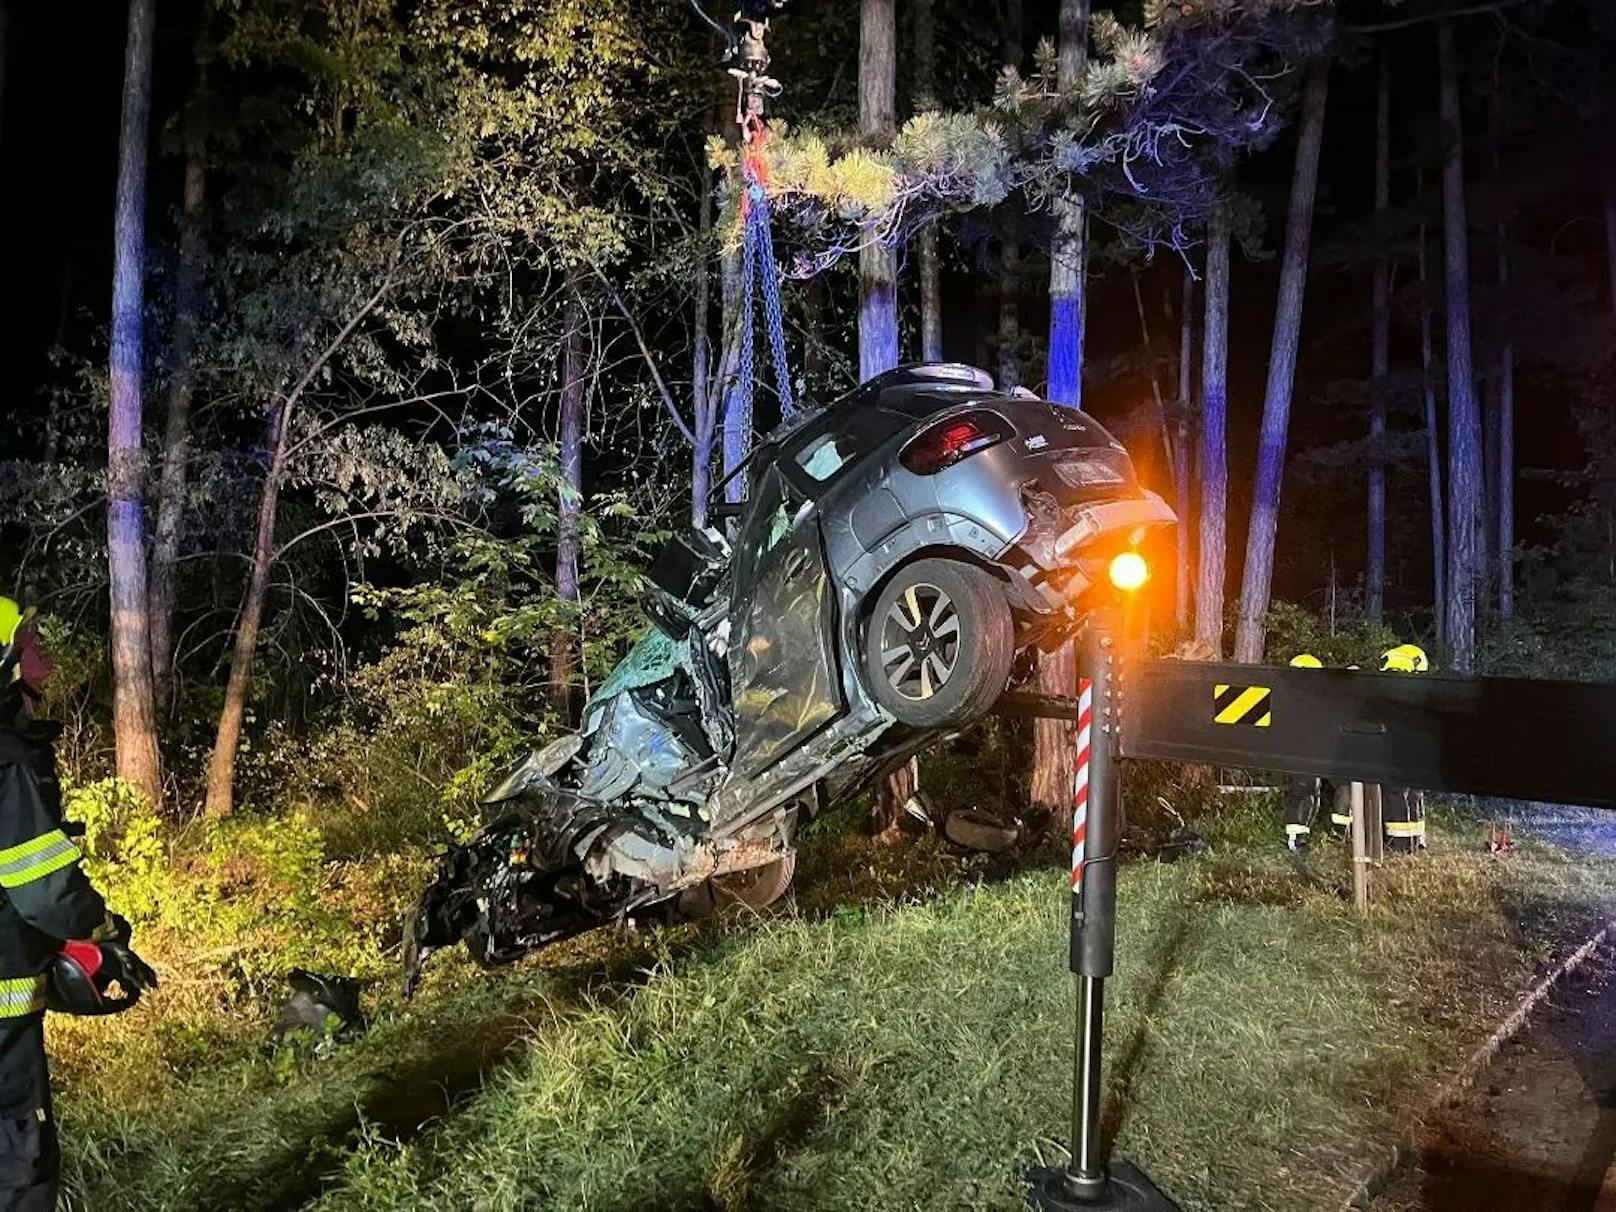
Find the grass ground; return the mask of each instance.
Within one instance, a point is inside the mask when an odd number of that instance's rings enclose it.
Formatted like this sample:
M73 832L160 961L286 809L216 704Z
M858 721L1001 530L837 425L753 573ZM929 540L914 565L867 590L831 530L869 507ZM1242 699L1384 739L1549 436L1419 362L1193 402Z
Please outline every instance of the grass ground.
M153 1077L135 1093L93 1070L76 1073L61 1100L74 1208L867 1209L1021 1206L1018 1175L1032 1161L1061 1157L1069 1104L1073 993L1065 965L1063 870L1055 862L1016 871L944 854L930 840L894 849L874 848L835 821L823 822L799 877L799 899L762 919L733 919L624 940L602 933L495 976L479 976L457 959L438 964L413 1005L384 998L369 1036L324 1063L254 1052ZM1193 822L1211 842L1208 854L1167 865L1140 858L1121 871L1118 975L1109 987L1107 1124L1124 1151L1189 1208L1339 1207L1358 1163L1485 1032L1542 965L1605 918L1616 899L1616 860L1526 838L1508 860L1481 854L1479 820L1439 813L1429 858L1377 872L1375 914L1363 924L1351 912L1347 862L1331 847L1300 868L1276 850L1274 802L1231 804Z

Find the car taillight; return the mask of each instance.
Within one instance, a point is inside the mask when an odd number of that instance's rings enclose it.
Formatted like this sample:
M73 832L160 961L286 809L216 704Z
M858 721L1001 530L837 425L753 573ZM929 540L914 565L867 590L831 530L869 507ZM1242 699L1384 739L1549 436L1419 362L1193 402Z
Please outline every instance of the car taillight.
M981 411L955 416L938 422L911 440L903 449L899 456L901 464L912 472L922 475L936 474L974 453L992 446L1011 436L1009 425L995 413Z

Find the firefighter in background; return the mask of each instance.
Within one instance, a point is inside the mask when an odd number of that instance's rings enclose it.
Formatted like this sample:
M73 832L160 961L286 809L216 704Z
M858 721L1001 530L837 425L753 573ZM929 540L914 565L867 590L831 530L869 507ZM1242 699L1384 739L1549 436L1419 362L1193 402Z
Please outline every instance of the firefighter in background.
M1425 850L1426 840L1424 791L1387 787L1382 790L1382 816L1386 849L1392 853L1415 854ZM1381 654L1381 672L1422 673L1429 671L1429 661L1424 649L1411 643L1394 647Z
M1313 820L1325 803L1329 804L1330 835L1334 838L1343 838L1350 829L1352 820L1350 785L1333 783L1330 779L1307 776L1293 776L1288 786L1284 804L1285 835L1287 848L1293 852L1307 851L1311 838ZM1323 667L1321 661L1311 653L1302 652L1289 661L1290 667L1319 669Z
M14 599L0 596L0 1211L49 1212L56 1204L59 1158L44 1045L43 1014L46 1007L89 1014L117 1012L138 1000L140 989L156 986L156 975L127 948L128 924L109 912L79 866L80 852L63 821L53 751L56 729L33 718L32 710L52 669L34 627Z

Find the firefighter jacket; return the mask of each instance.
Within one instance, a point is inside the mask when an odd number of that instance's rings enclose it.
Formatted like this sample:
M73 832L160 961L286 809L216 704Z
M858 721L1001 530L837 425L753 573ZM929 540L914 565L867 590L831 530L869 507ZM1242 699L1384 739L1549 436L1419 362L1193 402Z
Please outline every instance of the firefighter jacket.
M64 828L53 750L56 727L21 718L0 725L0 1020L37 1013L43 1008L46 968L65 940L93 938L109 921L105 904L79 866L80 850Z

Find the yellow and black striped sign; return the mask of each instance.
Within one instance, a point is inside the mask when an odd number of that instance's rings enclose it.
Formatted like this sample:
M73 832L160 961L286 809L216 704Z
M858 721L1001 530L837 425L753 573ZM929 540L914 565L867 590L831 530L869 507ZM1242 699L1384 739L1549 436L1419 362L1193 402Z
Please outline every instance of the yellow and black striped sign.
M1214 688L1214 722L1218 724L1269 727L1272 721L1271 710L1271 688L1263 686L1216 684Z

